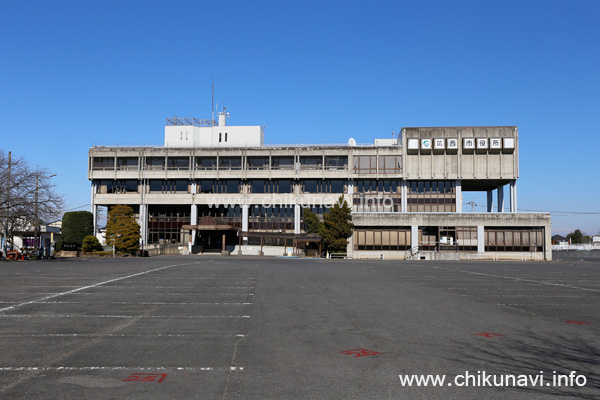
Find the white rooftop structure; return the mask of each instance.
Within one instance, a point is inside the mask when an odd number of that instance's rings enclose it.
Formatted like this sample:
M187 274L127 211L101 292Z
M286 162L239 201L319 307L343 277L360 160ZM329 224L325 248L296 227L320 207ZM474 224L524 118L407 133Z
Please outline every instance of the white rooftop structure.
M226 119L229 118L229 113L224 112L219 112L218 119L218 123L211 119L183 118L178 117L172 118L167 118L165 129L165 147L255 147L264 145L264 130L262 126L226 126Z

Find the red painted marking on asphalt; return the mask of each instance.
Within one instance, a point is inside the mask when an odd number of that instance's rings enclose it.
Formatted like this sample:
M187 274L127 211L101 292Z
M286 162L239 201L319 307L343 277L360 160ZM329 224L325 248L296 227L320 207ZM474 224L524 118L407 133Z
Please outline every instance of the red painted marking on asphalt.
M587 322L586 322L571 320L567 321L565 321L565 323L572 324L583 325L587 325L591 323Z
M152 382L157 380L154 378L160 377L160 379L156 382L162 382L168 374L131 374L130 376L123 380L122 381L131 381L148 382Z
M470 334L472 335L484 337L502 337L506 335L495 333L485 332L482 332L478 333Z
M339 353L343 353L347 355L355 355L355 357L370 356L382 354L382 353L369 350L365 349L357 349L353 350L342 351Z

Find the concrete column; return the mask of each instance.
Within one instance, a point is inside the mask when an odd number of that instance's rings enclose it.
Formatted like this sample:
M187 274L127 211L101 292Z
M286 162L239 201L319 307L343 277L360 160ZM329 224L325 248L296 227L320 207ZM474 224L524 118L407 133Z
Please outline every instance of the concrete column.
M493 212L493 190L488 190L487 193L487 212Z
M93 215L93 235L95 236L98 232L98 206L93 204L92 203L91 210L91 211Z
M407 195L408 190L407 189L407 181L403 180L401 182L401 212L408 212Z
M419 246L418 239L418 226L412 225L411 228L411 250L416 251L418 250L418 244Z
M93 215L93 231L94 237L98 232L98 207L95 203L95 195L96 187L95 182L92 181L91 186L91 190L90 194L91 194L91 211Z
M299 234L301 230L301 208L299 204L296 204L294 210L294 232L295 234Z
M244 204L241 206L242 210L242 232L248 232L249 220L249 206L248 204ZM248 241L248 237L244 237L243 239L243 243L247 245Z
M497 203L498 203L497 207L497 211L501 213L504 212L504 186L499 186L497 189Z
M148 205L143 204L139 206L139 217L140 231L141 235L140 242L142 244L146 247L148 243Z
M462 189L462 182L458 179L455 183L456 207L456 212L458 213L462 213L463 211L462 206L463 202Z
M510 185L510 212L512 213L516 213L517 211L517 181L515 180L511 180Z
M484 230L484 226L477 226L477 251L480 252L484 252L485 250L485 243L484 238L485 240Z
M347 194L344 195L344 199L347 201L348 205L352 211L356 211L354 207L354 201L353 203L354 193L354 182L352 181L347 181Z
M198 223L198 207L195 203L191 205L190 218L190 225L197 225ZM196 235L197 231L198 230L194 229L191 232L192 236L191 241L193 246L194 245L196 244Z

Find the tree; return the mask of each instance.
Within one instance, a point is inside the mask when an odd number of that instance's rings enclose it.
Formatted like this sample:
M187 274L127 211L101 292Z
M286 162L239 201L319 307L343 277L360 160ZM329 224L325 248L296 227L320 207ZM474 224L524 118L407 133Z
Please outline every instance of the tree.
M83 243L84 238L93 234L93 213L86 211L76 211L72 212L68 212L63 215L62 221L61 234L63 242L68 243L74 243L81 247Z
M343 253L347 252L348 239L352 234L353 229L351 209L341 195L337 203L324 214L324 221L322 225L320 234L323 238L324 250L330 253L338 252Z
M570 240L571 243L576 244L580 244L585 242L585 240L586 236L579 230L581 229L576 229L576 230L570 233L566 236L567 240Z
M8 155L0 148L0 218L3 237L7 237L7 242L12 247L13 237L16 231L35 231L36 207L38 220L54 220L59 216L63 206L64 198L55 192L55 186L51 180L51 175L47 169L36 166L32 167L25 159Z
M109 208L108 217L106 228L106 244L110 246L114 245L117 251L133 254L139 249L139 241L141 237L140 232L140 226L136 221L131 207L124 205L116 205Z
M307 233L312 233L319 234L322 224L319 219L316 213L312 212L310 209L306 208L302 210L303 212L305 227Z
M85 252L101 251L103 248L96 236L91 235L87 235L83 240L82 249Z

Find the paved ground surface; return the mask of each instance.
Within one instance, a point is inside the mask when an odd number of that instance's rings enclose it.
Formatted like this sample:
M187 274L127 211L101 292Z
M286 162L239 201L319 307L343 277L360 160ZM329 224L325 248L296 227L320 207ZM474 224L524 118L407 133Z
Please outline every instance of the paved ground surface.
M349 399L600 398L600 262L553 262L549 263L338 261L271 258L190 256L131 259L57 260L45 262L0 263L0 399ZM457 387L468 370L472 376L519 374L544 375L543 385L505 388L475 387ZM410 387L401 385L399 374L448 374L442 387ZM587 386L552 386L553 373L585 375ZM343 351L366 349L380 354L356 356Z

